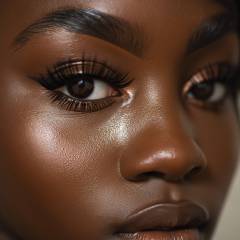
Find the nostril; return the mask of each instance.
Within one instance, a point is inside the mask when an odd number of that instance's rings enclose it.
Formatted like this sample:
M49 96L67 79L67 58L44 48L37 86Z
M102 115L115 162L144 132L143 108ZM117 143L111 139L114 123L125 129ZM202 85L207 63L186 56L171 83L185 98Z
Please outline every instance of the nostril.
M193 167L185 176L186 181L188 179L190 179L201 172L202 171L202 167L200 166L197 166Z
M152 178L156 178L163 179L165 178L166 174L160 172L154 171L149 171L151 172L146 172L138 175L135 180L136 181L144 181L148 180Z

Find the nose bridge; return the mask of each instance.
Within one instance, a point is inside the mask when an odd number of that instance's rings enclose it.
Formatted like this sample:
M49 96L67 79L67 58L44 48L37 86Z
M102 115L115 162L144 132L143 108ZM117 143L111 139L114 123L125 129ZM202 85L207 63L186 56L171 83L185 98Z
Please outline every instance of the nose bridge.
M147 178L155 176L163 178L166 180L176 181L193 175L206 167L206 160L204 155L194 137L194 133L187 119L184 115L181 109L176 107L172 108L168 104L168 109L165 109L164 116L160 116L159 121L155 120L158 114L155 113L153 118L145 123L133 138L122 156L121 161L120 159L121 172L124 177L129 180L138 180L143 178L141 177Z

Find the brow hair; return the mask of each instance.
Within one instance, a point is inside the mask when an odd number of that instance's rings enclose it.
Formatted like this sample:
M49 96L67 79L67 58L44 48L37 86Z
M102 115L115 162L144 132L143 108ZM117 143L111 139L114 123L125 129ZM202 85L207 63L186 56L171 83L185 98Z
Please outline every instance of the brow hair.
M18 35L15 39L13 45L18 49L22 47L35 35L41 33L50 32L59 28L63 28L70 32L85 34L99 38L119 46L120 47L129 51L138 56L142 56L145 35L144 37L143 32L139 26L130 24L122 19L109 15L94 9L81 9L69 8L67 9L60 9L50 13L29 26Z
M188 45L187 52L189 54L194 51L198 49L202 48L214 42L232 32L238 33L238 26L236 18L236 16L229 12L227 12L225 13L218 14L203 22L197 29L193 34L190 40Z
M95 9L69 8L67 9L62 9L56 10L41 18L29 26L16 37L13 44L16 50L20 49L33 37L38 34L54 31L57 29L62 28L70 32L85 34L107 41L128 51L139 57L142 57L147 46L146 44L147 38L140 26L136 24L130 23L120 18L106 14ZM232 5L229 5L229 0L216 0L218 3L226 5L227 9L230 9L226 13L211 17L201 24L193 34L189 42L187 49L187 55L219 39L229 33L234 31L239 32L236 26L236 15L230 10Z

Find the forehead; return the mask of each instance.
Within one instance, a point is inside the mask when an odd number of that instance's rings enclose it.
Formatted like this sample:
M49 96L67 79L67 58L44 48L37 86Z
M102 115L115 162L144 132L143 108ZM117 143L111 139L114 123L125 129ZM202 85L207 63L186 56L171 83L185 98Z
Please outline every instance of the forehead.
M129 21L142 23L145 27L164 26L173 24L178 25L177 23L183 23L196 24L209 15L221 9L226 8L230 5L231 0L152 0L123 0L119 1L109 0L52 0L48 1L44 0L37 0L33 1L27 0L10 0L1 3L1 17L4 21L6 18L7 23L12 25L19 26L19 28L24 28L33 21L46 14L60 8L73 7L87 7L94 8L103 12L127 19Z

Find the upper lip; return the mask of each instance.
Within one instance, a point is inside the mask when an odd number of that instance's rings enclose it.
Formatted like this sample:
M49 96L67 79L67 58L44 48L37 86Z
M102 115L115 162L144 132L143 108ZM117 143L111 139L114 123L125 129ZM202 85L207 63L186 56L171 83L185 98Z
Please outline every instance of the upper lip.
M184 202L172 203L161 203L149 206L128 216L126 220L119 229L118 233L133 233L145 231L173 231L179 229L189 229L196 228L200 229L201 227L205 226L209 219L209 214L207 210L203 207L195 203L188 201L182 201Z

